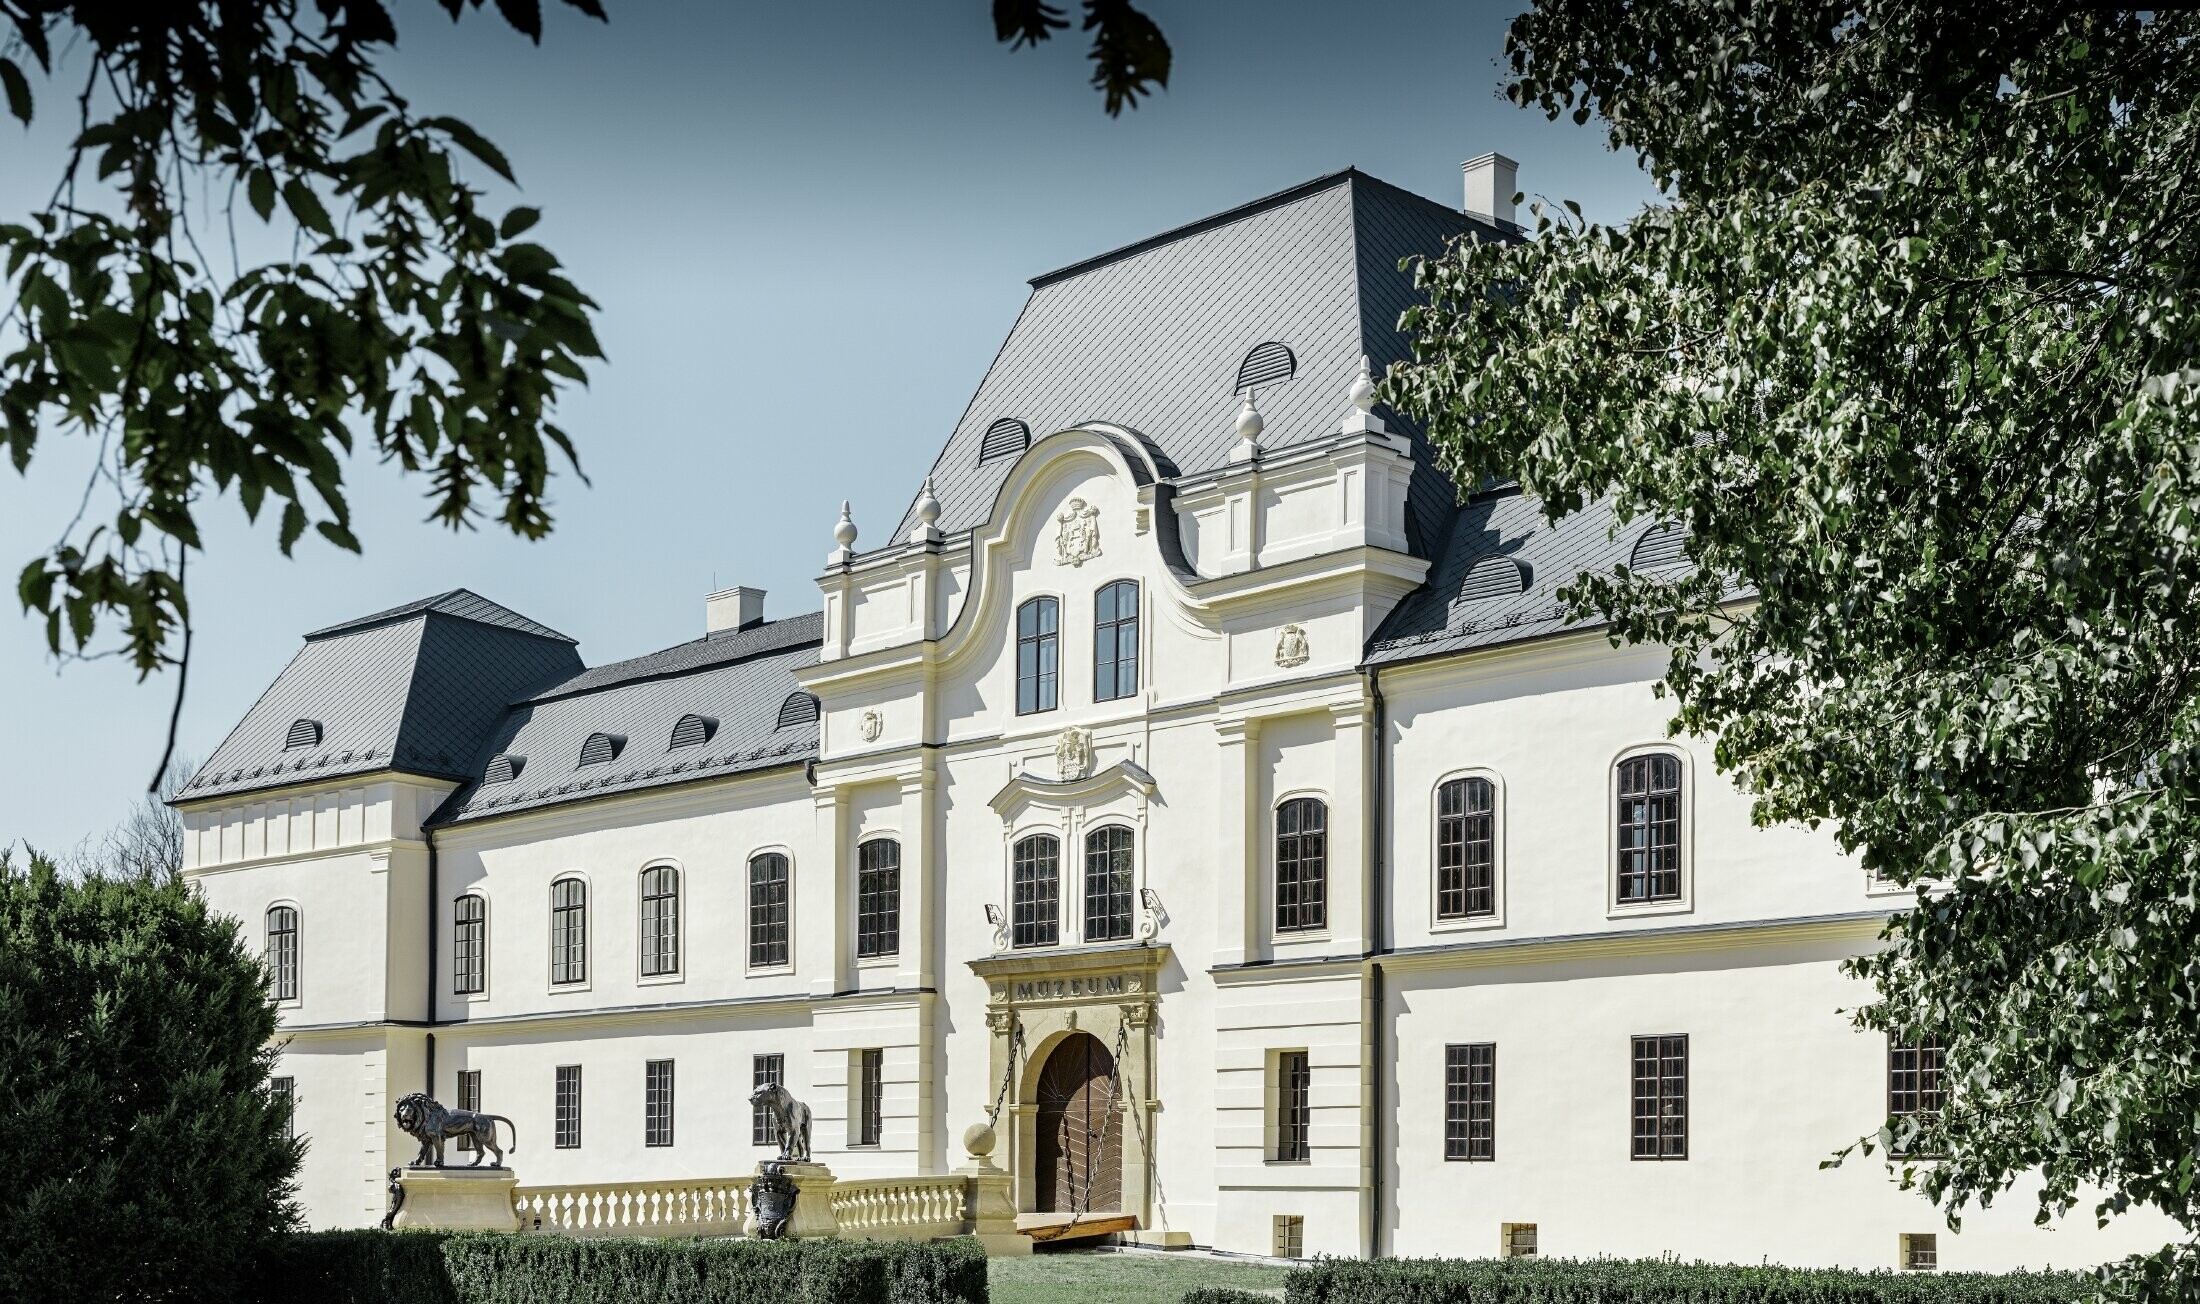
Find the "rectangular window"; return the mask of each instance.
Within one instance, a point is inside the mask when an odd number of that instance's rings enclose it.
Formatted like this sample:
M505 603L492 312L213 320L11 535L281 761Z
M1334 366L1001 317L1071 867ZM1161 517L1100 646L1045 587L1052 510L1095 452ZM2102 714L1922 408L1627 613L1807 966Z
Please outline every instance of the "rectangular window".
M752 1060L752 1089L775 1085L784 1085L784 1062L782 1054L756 1054ZM752 1144L759 1147L776 1146L781 1142L775 1115L759 1105L752 1105Z
M1501 1226L1501 1257L1536 1257L1538 1253L1537 1226L1532 1223L1506 1223Z
M674 1060L648 1060L645 1065L645 1147L668 1147L673 1144L674 1128Z
M1687 1158L1687 1035L1639 1036L1632 1039L1632 1076L1633 1098L1632 1157L1637 1160L1683 1160Z
M1901 1236L1901 1261L1904 1271L1928 1272L1937 1270L1937 1233L1909 1233Z
M1494 784L1483 778L1465 778L1444 783L1438 793L1437 881L1438 918L1459 919L1494 914Z
M900 864L899 843L882 837L863 843L859 848L858 919L857 955L860 959L898 955Z
M763 853L752 858L749 865L749 966L754 969L781 967L789 964L789 862L785 854Z
M1133 697L1138 689L1139 585L1133 580L1113 582L1099 589L1095 597L1094 698L1097 702Z
M644 871L641 884L641 941L642 975L661 976L677 973L679 969L679 875L676 867L656 866Z
M298 937L299 915L295 907L277 906L269 909L266 916L267 930L266 955L273 998L281 1003L298 1000Z
M1284 1163L1310 1159L1311 1087L1310 1061L1308 1051L1282 1051L1277 1058L1277 1117L1275 1159Z
M1085 941L1098 942L1128 939L1133 935L1132 904L1134 878L1134 836L1131 829L1118 824L1094 829L1086 838L1085 907Z
M551 981L555 984L580 983L587 978L586 933L586 882L569 877L552 883Z
M477 1070L460 1070L457 1075L457 1105L459 1109L479 1112L482 1107L481 1084L481 1072ZM478 1143L471 1135L459 1138L458 1147L461 1152L471 1152L478 1149Z
M453 988L455 995L480 994L485 990L485 901L480 895L468 893L455 899L453 913Z
M1304 1215L1273 1215L1272 1226L1272 1257L1297 1259L1304 1257Z
M1494 1043L1447 1045L1445 1079L1445 1159L1462 1161L1489 1161L1494 1159Z
M1617 809L1618 899L1624 904L1678 899L1681 895L1680 823L1681 814L1679 757L1669 753L1655 753L1621 760L1617 774Z
M1942 1087L1943 1047L1937 1041L1930 1040L1914 1045L1889 1044L1889 1115L1895 1117L1938 1114L1942 1107Z
M1028 600L1018 608L1017 679L1017 714L1028 714L1054 710L1057 704L1059 665L1059 604L1053 597L1042 597Z
M858 1052L856 1134L850 1141L851 1146L875 1147L881 1144L883 1133L883 1049L865 1049Z
M290 1076L276 1076L269 1079L270 1098L282 1111L282 1136L287 1140L295 1138L295 1106L296 1102L295 1079Z
M1326 808L1322 802L1307 797L1283 802L1276 811L1276 932L1315 931L1326 927Z
M1011 944L1017 948L1055 946L1059 940L1059 878L1060 843L1051 835L1034 835L1018 842L1014 849Z
M556 1067L555 1087L554 1144L556 1148L578 1148L581 1144L581 1094L582 1076L581 1065L565 1065Z

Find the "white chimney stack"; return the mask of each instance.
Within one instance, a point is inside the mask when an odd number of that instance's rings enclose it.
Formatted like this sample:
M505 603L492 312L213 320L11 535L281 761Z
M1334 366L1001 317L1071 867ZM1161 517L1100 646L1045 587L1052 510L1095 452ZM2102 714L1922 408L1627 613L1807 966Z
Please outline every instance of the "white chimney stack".
M1492 152L1466 161L1461 165L1464 178L1464 210L1466 214L1506 230L1516 229L1514 196L1518 193L1517 176L1518 163L1508 157Z
M746 586L735 586L709 595L706 600L706 631L710 633L747 628L762 623L765 590Z

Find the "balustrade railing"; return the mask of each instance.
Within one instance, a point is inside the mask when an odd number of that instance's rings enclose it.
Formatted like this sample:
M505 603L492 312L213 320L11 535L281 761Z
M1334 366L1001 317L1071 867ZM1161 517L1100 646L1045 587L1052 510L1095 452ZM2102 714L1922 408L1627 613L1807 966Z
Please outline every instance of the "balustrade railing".
M512 1199L522 1231L555 1233L578 1237L629 1236L740 1236L747 1198L749 1178L622 1182L517 1188Z
M831 1190L832 1207L842 1236L854 1239L920 1240L956 1235L965 1230L966 1179L958 1174L927 1177L859 1179L839 1181Z

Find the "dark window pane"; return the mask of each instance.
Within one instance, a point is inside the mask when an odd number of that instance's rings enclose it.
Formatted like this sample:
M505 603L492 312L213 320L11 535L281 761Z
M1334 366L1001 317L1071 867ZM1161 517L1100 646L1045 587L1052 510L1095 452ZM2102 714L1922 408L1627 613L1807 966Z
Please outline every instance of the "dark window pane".
M453 910L454 927L453 946L453 989L456 994L477 994L485 991L485 900L478 895L465 893L455 900Z
M477 1111L482 1110L481 1087L481 1074L479 1070L460 1070L457 1075L457 1107L462 1110ZM478 1148L478 1144L470 1135L459 1138L458 1149L470 1153Z
M1628 758L1619 763L1617 809L1618 899L1624 903L1679 899L1681 892L1679 759L1672 754L1660 753Z
M1639 1160L1678 1160L1687 1158L1687 1036L1646 1036L1632 1038L1633 1125L1632 1130L1632 1157Z
M1310 1159L1311 1079L1309 1056L1306 1051L1288 1051L1278 1056L1278 1115L1276 1159L1280 1161L1297 1161Z
M766 1085L784 1085L784 1058L781 1053L754 1055L752 1062L752 1090ZM758 1147L778 1145L780 1138L775 1115L759 1105L752 1105L752 1143Z
M1103 586L1096 595L1094 675L1094 700L1116 700L1134 695L1138 689L1139 591L1137 582L1125 580Z
M291 1076L274 1076L269 1079L270 1096L282 1111L283 1121L283 1136L286 1140L295 1138L295 1113L296 1099L295 1078ZM470 1148L462 1142L461 1149Z
M1484 778L1466 778L1444 783L1438 791L1437 865L1437 911L1440 919L1460 919L1494 913L1494 786Z
M577 1065L557 1066L555 1082L555 1148L578 1148L581 1144L581 1067Z
M778 853L763 853L752 858L750 866L749 917L749 964L753 969L785 966L789 961L789 867L787 857Z
M1093 830L1086 839L1085 908L1085 941L1092 942L1119 940L1132 937L1132 905L1134 876L1134 835L1129 827L1113 825Z
M1036 835L1017 842L1014 853L1012 908L1012 944L1017 947L1053 946L1059 942L1059 906L1060 842L1052 836Z
M883 1049L867 1049L860 1052L859 1067L859 1112L857 1137L851 1144L865 1146L881 1145L883 1133Z
M674 1089L674 1062L670 1060L652 1060L645 1063L645 1146L664 1147L673 1145Z
M586 884L580 879L562 879L552 884L552 923L551 954L553 983L575 983L585 981L587 976L586 937Z
M678 943L678 870L669 866L658 866L645 871L642 880L641 916L642 926L642 971L645 976L657 976L677 972L679 966Z
M899 843L891 839L874 839L859 846L858 922L857 955L862 958L898 955L900 866Z
M1283 932L1318 930L1326 926L1326 806L1317 799L1302 798L1284 802L1277 811L1276 892L1276 931Z
M1026 601L1018 611L1018 714L1027 714L1055 709L1057 704L1059 659L1058 602L1049 596Z
M1494 1160L1494 1043L1447 1046L1446 1053L1445 1104L1445 1156L1446 1160L1483 1161Z
M299 940L299 913L294 907L278 906L269 909L266 916L266 958L270 973L270 983L273 999L280 1001L298 1000Z

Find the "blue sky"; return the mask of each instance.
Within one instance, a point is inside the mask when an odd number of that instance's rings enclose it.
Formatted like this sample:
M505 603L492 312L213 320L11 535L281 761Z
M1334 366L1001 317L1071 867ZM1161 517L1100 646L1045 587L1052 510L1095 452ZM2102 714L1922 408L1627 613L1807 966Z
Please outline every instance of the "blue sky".
M593 484L566 477L554 489L557 530L540 544L424 524L424 484L362 458L350 470L362 558L309 539L286 561L271 529L246 527L232 497L201 506L209 550L189 567L197 634L180 746L203 758L295 652L306 629L464 586L574 635L591 665L697 637L712 586L763 585L773 618L809 610L840 501L850 499L868 547L894 524L1026 298L1029 276L1348 165L1457 205L1460 160L1494 148L1516 159L1529 194L1579 201L1592 219L1623 220L1653 193L1630 159L1606 151L1601 132L1514 109L1499 94L1503 33L1514 4L1148 0L1176 51L1171 89L1117 120L1102 113L1075 30L1035 53L995 45L986 0L857 0L835 5L698 5L612 0L609 26L556 13L538 49L485 13L453 26L425 0L402 0L391 77L420 109L463 116L503 148L544 220L536 232L598 301L607 362L560 410ZM56 665L10 597L0 612L0 839L63 849L113 823L141 791L160 753L174 685L110 661ZM27 479L0 469L0 574L50 547L74 509L90 449L50 438ZM23 215L50 192L66 135L51 118L31 132L0 124L0 213Z

